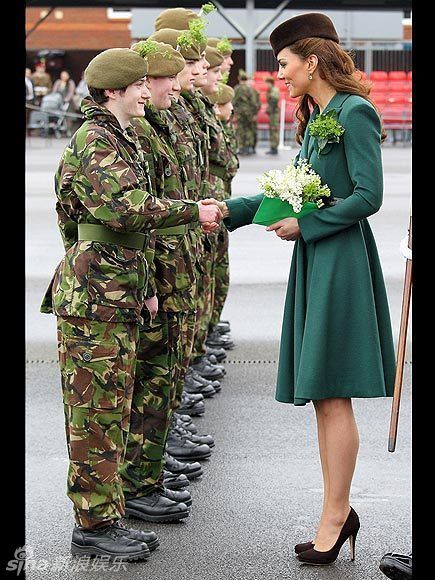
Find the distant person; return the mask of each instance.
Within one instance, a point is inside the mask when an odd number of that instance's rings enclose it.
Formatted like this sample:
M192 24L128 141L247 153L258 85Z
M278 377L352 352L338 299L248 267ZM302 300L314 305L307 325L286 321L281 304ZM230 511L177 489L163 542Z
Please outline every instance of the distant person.
M80 108L82 99L87 96L89 92L87 84L84 79L84 73L83 71L81 79L75 89L73 100L73 106L76 111L80 112Z
M39 61L35 66L35 70L31 76L31 79L33 83L35 96L34 103L39 106L42 97L49 93L52 87L52 81L50 75L46 72L45 61Z
M239 145L239 155L249 155L255 152L256 128L257 128L256 117L259 110L256 96L253 89L248 83L248 77L246 73L243 69L239 69L238 80L239 82L234 89L235 93L233 101L234 113L237 120L237 127L236 132Z
M269 118L269 130L270 150L265 153L267 154L278 155L279 133L279 90L274 86L275 80L273 77L269 77L264 80L269 86L266 97L267 101L267 105L266 112Z
M71 111L73 107L73 99L75 92L76 88L76 84L70 76L69 71L61 71L59 79L57 79L53 85L52 92L54 93L58 93L62 96L64 107L63 105L63 109L67 112ZM66 124L69 135L72 133L72 129L73 121L71 117L66 117Z
M252 131L253 141L250 147L250 154L256 154L256 149L258 137L258 126L257 119L258 119L257 115L261 108L261 103L260 94L253 85L253 80L249 78L248 83L251 88L252 89L256 112L253 118L253 124Z
M34 90L33 82L31 78L32 73L30 68L25 68L25 94L26 104L33 104L35 95ZM27 132L27 127L29 120L31 109L26 107L26 134Z
M75 93L76 87L75 83L68 72L64 70L65 71L61 71L59 79L57 79L53 85L52 92L57 92L61 94L64 102L70 104L72 100Z

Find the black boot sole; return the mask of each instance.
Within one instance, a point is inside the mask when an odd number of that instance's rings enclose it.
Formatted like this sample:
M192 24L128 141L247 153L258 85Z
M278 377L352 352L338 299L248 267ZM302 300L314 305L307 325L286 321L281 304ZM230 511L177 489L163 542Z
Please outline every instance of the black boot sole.
M189 486L189 482L184 482L170 481L164 480L163 483L165 487L169 489L176 490L183 489Z
M150 542L146 542L148 547L150 551L154 551L160 544L159 540L157 539L155 540Z
M184 518L188 517L191 513L189 511L183 512L179 512L175 514L159 515L155 515L145 514L142 512L133 508L129 508L125 507L125 517L135 517L142 520L152 522L168 522L177 521Z
M126 555L122 554L114 554L106 551L97 547L91 546L80 546L71 542L71 554L74 555L81 556L85 555L98 557L99 556L109 557L110 560L123 561L131 561L144 560L148 559L150 555L149 550L146 552L141 551L136 553Z
M189 480L189 481L197 478L203 475L203 471L202 468L199 469L195 471L192 471L188 473L183 471L177 472L177 474L184 474Z
M211 451L210 453L199 456L183 455L176 455L171 451L168 452L176 459L180 461L188 461L192 462L210 458L211 456ZM186 473L185 476L189 477Z
M380 570L389 578L395 580L409 580L413 576L408 573L404 571L399 570L395 567L391 566L387 565L382 565L382 568L380 565Z

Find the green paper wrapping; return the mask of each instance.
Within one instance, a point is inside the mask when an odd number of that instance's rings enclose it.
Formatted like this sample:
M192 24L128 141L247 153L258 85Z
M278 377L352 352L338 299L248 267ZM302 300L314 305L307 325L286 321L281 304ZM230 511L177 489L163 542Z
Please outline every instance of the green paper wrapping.
M300 218L314 211L319 209L316 203L312 202L305 202L302 207L301 211L298 213L294 212L291 205L287 202L277 198L264 197L253 219L252 223L268 226L277 222L282 219L290 217Z

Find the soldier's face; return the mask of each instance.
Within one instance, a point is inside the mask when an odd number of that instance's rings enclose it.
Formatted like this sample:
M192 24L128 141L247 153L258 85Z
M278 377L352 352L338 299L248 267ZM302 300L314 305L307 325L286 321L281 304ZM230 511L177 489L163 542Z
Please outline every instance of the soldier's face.
M124 93L120 93L119 91L112 91L119 94L119 102L127 118L140 117L144 115L144 109L145 103L149 100L151 96L146 84L145 77L132 84L127 87Z
M228 121L231 117L233 109L233 105L231 101L228 102L228 103L216 105L217 115L220 120Z
M221 71L222 73L229 72L231 68L231 67L234 63L231 57L231 55L224 57L224 60L221 66Z
M287 87L291 97L298 97L309 93L310 85L309 75L310 73L310 66L309 59L304 59L293 53L286 47L278 53L277 58L279 66L278 79L283 79Z
M200 68L200 73L196 79L194 85L196 88L200 88L205 86L207 83L207 72L210 66L210 63L206 60L205 56L204 52L201 58L198 62L199 70Z
M164 110L170 108L171 104L171 99L175 97L174 91L180 91L181 88L177 76L172 76L170 77L148 77L148 87L150 91L152 104L159 110Z
M221 65L219 65L208 69L207 74L207 82L203 88L205 92L209 93L213 93L217 90L218 86L218 82L222 79L221 69Z
M199 61L193 60L186 60L186 65L184 69L178 74L178 79L182 90L190 91L194 88L196 80L202 72L202 66L200 69Z

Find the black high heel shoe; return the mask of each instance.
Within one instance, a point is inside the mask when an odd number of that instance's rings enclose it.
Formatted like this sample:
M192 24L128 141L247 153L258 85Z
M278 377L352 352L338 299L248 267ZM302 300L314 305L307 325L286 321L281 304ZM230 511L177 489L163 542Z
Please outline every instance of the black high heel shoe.
M297 544L294 546L294 551L298 554L300 553L308 550L314 548L314 543L312 542L307 542L303 543Z
M327 551L319 551L313 548L301 553L297 554L298 560L307 564L314 565L329 565L335 561L344 542L349 538L351 553L351 560L354 561L355 557L355 540L360 527L359 517L355 511L351 506L350 512L340 532L338 539L332 548Z

